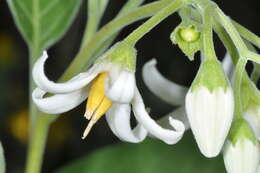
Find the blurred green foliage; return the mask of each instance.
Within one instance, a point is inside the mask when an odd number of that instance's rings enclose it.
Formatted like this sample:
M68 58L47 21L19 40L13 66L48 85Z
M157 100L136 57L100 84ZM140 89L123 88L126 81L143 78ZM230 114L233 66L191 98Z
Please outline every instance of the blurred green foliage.
M65 4L62 0L55 1L49 0L39 0L41 1L25 0L22 1L18 0L7 0L8 4L13 15L15 23L27 43L31 48L39 50L47 48L51 45L65 33L75 17L81 3L81 0L67 0Z
M161 142L157 140L149 139L140 144L130 144L122 143L104 148L96 151L91 154L84 157L64 167L55 173L105 173L153 173L223 173L225 172L224 165L221 156L217 158L211 159L204 158L199 152L197 148L195 142L189 132L178 144L174 145L168 145Z

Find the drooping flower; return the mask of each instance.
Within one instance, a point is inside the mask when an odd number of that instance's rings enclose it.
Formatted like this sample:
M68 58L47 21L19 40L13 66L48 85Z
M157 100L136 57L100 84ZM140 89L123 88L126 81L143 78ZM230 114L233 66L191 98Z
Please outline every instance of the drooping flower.
M232 122L234 109L234 101L233 92L231 87L228 81L220 64L217 60L205 60L202 64L196 77L189 91L186 96L186 110L192 131L194 135L201 152L207 157L214 157L218 155L222 147L227 136Z
M55 83L51 81L45 76L44 69L44 64L47 58L46 51L43 55L36 63L33 70L33 76L38 88L35 89L32 95L34 102L41 111L51 114L56 114L65 112L70 110L82 103L88 96L86 107L85 117L90 120L82 138L85 138L94 124L105 114L109 125L114 134L122 140L130 142L140 142L146 137L147 132L169 144L174 144L180 140L184 132L184 125L179 120L169 119L170 123L175 130L165 129L159 126L155 121L151 119L146 110L141 96L136 86L135 79L135 66L136 50L125 43L121 42L112 47L111 49L98 59L96 63L86 72L79 74L67 82L63 83ZM131 108L139 124L133 129L130 127L130 118ZM55 94L53 96L45 97L43 96L47 93Z
M245 121L246 120L241 119L236 121L233 126L231 132L223 150L225 166L227 170L228 173L256 173L259 164L260 158L260 152L259 145L252 131L248 125Z

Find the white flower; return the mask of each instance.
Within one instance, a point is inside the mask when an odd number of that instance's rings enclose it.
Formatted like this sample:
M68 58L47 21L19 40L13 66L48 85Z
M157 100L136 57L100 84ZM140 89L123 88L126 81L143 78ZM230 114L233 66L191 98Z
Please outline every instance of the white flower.
M253 142L250 140L246 138L241 138L233 144L232 142L228 140L225 145L224 150L224 158L225 166L227 170L228 173L256 173L259 162L259 155L260 153L258 144Z
M38 88L35 89L32 95L34 102L41 111L51 114L56 114L65 112L70 110L82 103L89 96L85 116L90 121L84 133L83 138L88 134L91 128L96 122L100 118L107 112L106 118L109 125L114 134L122 140L135 143L143 140L146 136L148 132L160 139L169 144L173 144L179 141L184 133L184 126L179 120L169 119L171 125L174 130L161 128L154 120L152 120L146 111L142 98L136 86L134 72L125 67L120 61L108 61L104 59L93 65L87 72L79 74L67 82L61 83L55 83L51 81L45 76L44 69L44 64L47 58L46 51L41 58L36 63L33 70L33 76ZM130 125L130 120L131 106L135 117L139 124L133 130ZM45 97L43 96L48 92L54 95L53 96Z

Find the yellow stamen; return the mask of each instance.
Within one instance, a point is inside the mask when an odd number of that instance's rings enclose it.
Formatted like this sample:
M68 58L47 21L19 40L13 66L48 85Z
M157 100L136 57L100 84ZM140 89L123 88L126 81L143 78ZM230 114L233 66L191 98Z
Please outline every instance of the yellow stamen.
M85 130L83 134L82 139L85 139L86 137L89 133L95 123L95 122L91 120Z
M86 107L86 111L84 116L90 121L86 129L82 138L84 139L88 134L91 129L98 119L100 119L108 110L111 106L112 106L113 102L105 96L105 80L108 74L107 72L102 72L104 73L99 74L92 83L91 89L90 90L88 99Z

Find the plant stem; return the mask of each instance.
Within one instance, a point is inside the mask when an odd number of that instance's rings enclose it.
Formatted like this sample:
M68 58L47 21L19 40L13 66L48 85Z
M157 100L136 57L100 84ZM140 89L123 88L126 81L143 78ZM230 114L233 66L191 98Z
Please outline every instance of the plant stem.
M204 26L202 38L203 42L203 47L204 55L205 59L210 60L212 60L217 59L217 58L214 47L213 36L213 31L212 33L213 28L212 17L213 5L208 5L203 11L203 22Z
M117 18L121 17L125 15L135 9L145 1L143 0L128 0L122 8L116 17ZM118 31L112 35L105 41L99 46L100 47L96 49L95 53L93 53L93 57L97 57L103 53L111 44L115 39L120 31L120 30ZM163 0L165 1L167 0Z
M110 39L112 35L118 32L119 30L133 22L140 20L147 17L151 16L160 10L168 5L170 0L162 0L160 1L151 3L140 7L125 15L121 17L119 17L113 20L107 24L98 31L84 48L82 48L73 61L69 66L63 75L60 81L64 81L72 77L76 74L82 72L83 70L88 68L93 62L96 58L94 55L99 47L105 42L109 39Z
M87 13L88 11L88 16L87 23L83 38L81 45L81 48L85 47L88 42L96 32L100 23L100 21L107 5L108 1L109 0L88 0L88 8Z
M259 48L260 48L260 38L255 34L250 31L249 30L238 23L236 21L232 20L233 25L234 25L243 38L244 38L254 44Z
M37 109L31 98L31 94L35 87L36 87L34 82L33 81L31 72L33 67L33 65L40 54L40 51L37 46L32 48L32 50L30 50L30 54L29 67L30 67L29 74L29 104L30 124L30 128L29 126L30 132L30 136L29 147L27 155L26 169L25 172L28 173L39 173L42 161L38 159L41 158L42 154L41 153L41 148L43 153L43 149L36 143L42 142L46 143L45 142L45 139L38 138L43 135L38 135L39 131L39 127L46 126L43 121L39 121L39 117L40 118L38 114ZM35 144L37 145L35 148Z
M147 33L158 24L163 20L173 13L175 12L185 4L186 4L186 0L174 0L174 1L164 8L151 18L148 20L143 24L136 29L129 35L124 39L124 41L131 45L135 45L138 40L139 40Z
M27 163L25 172L28 173L40 173L42 164L43 157L42 157L44 152L45 146L46 141L49 127L49 118L47 115L43 116L38 115L36 121L35 127L30 138L29 151L28 149Z
M241 97L241 84L245 67L247 62L247 59L242 57L240 57L238 61L235 69L234 78L234 88L235 106L235 111L234 113L235 119L241 119L243 114L243 109Z

